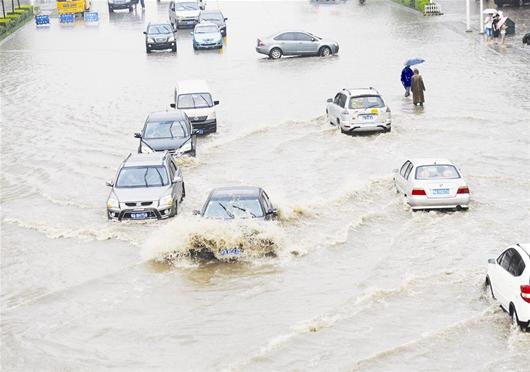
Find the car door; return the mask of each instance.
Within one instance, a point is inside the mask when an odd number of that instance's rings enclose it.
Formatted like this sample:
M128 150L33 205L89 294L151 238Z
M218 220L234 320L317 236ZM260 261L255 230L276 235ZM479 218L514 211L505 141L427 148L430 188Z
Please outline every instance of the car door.
M175 12L175 3L174 1L170 1L169 6L169 11L168 9L169 14L169 18L170 22L171 23L176 25Z
M499 302L504 309L508 310L508 298L510 283L511 282L510 278L512 275L510 272L510 268L515 250L513 248L509 248L500 256L497 261L498 265L496 277L490 279L491 281L493 290L496 297Z
M328 109L329 121L335 125L337 124L337 120L339 111L339 107L338 105L341 93L337 93L333 100L330 104Z
M405 174L408 167L411 162L408 159L401 167L397 173L395 175L395 183L396 187L399 192L404 193L404 188Z
M277 36L275 39L280 47L284 55L294 55L298 53L297 51L298 47L297 46L297 42L295 39L294 33L288 32L287 32Z
M301 32L296 32L294 34L297 41L298 51L298 53L306 55L310 55L315 54L318 52L318 44L314 41L315 39L311 36L305 33Z
M178 201L179 202L181 201L182 197L182 181L179 181L173 184L172 185L172 193L173 199ZM169 163L171 181L172 183L176 176L180 176L181 180L182 179L181 172L180 174L180 170L175 164L173 159L171 159Z
M525 264L523 259L517 250L513 248L513 253L508 272L511 274L507 277L506 286L506 302L509 309L510 302L516 303L516 297L520 295L521 276L525 269Z

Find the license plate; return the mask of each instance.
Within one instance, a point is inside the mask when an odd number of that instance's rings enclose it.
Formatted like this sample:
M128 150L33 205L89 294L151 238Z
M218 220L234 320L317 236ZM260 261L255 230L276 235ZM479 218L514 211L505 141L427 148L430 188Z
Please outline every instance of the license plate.
M131 218L137 220L146 219L148 215L148 213L144 212L140 213L131 213Z
M228 249L224 249L220 251L220 255L224 257L237 256L241 255L242 251L238 248L230 248Z
M434 189L432 190L434 195L444 195L449 194L449 190L448 188L445 188L441 189Z
M374 120L375 116L373 115L362 115L361 118L366 121L370 120Z

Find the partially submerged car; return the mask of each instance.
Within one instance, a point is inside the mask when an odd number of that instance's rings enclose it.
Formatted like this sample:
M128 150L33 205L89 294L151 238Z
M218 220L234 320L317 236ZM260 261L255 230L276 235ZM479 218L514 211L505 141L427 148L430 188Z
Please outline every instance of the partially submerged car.
M235 187L226 187L216 188L211 191L201 210L194 211L194 214L199 215L205 218L228 220L238 218L251 218L263 220L270 220L277 217L277 211L273 206L266 192L261 187L237 186Z
M199 1L193 0L172 0L169 4L169 20L171 24L175 30L179 28L190 27L194 27L199 21L200 10L205 8Z
M376 131L391 132L391 110L385 103L382 97L376 89L370 87L367 88L343 89L334 96L336 97L327 99L326 113L330 124L338 126L342 133L371 132Z
M223 37L227 35L227 30L226 21L229 19L225 17L220 10L202 10L199 17L199 22L209 22L213 23L217 25Z
M213 100L211 92L205 80L184 80L177 83L174 94L174 103L170 104L171 107L184 111L188 116L192 124L193 129L197 130L199 134L215 133L217 130L217 122L215 106L219 104L219 101Z
M470 191L465 180L455 165L450 161L446 159L412 159L406 161L399 170L394 169L394 182L397 192L402 193L413 210L426 209L468 209L470 200Z
M258 38L256 49L258 53L267 55L272 59L278 59L283 56L296 55L305 56L310 55L326 57L338 53L339 49L339 43L333 40L321 38L311 33L303 31L288 31L286 32L280 32L265 38Z
M145 36L145 41L146 53L150 53L154 50L162 50L171 49L172 53L177 51L177 46L175 36L175 32L172 27L169 23L149 23L145 31L143 32Z
M121 164L113 181L108 181L106 185L112 188L107 200L107 216L109 220L127 220L163 219L177 215L179 205L185 197L185 187L181 171L170 154L166 152L147 154L130 154Z
M213 23L207 22L201 22L195 26L193 33L192 31L193 39L193 47L195 50L200 49L210 49L214 48L219 49L223 47L223 38L221 33L217 25Z
M512 324L522 330L530 331L530 244L516 244L505 249L497 258L492 258L488 260L488 266L485 284L490 296L499 302L500 306L509 314L512 320Z
M186 113L180 110L174 110L170 111L162 111L150 113L147 118L143 128L141 132L135 133L135 137L140 139L138 153L146 153L167 151L174 156L186 155L196 156L196 137L197 131L192 129L191 123Z

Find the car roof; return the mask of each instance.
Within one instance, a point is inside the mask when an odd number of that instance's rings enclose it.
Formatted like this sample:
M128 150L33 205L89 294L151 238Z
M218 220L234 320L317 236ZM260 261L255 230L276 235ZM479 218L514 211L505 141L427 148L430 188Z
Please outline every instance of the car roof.
M232 187L222 187L213 189L210 193L210 198L220 198L233 196L235 195L245 197L258 197L260 193L261 188L253 186L234 186Z
M158 165L162 165L167 155L167 152L155 152L153 153L147 153L149 154L139 153L131 154L124 160L124 165L131 166L139 166Z
M351 96L374 95L380 96L379 95L379 93L375 88L371 87L367 87L365 88L346 88L342 89L348 92L349 92Z
M146 121L150 122L154 121L171 120L178 121L176 120L181 120L186 118L186 114L183 111L179 110L166 110L168 111L163 111L151 112L148 116Z
M412 159L408 159L413 163L414 166L431 165L440 164L445 164L454 165L453 162L445 158L416 158Z
M208 85L205 80L183 80L178 82L177 81L177 86L178 94L187 93L195 93L210 92Z

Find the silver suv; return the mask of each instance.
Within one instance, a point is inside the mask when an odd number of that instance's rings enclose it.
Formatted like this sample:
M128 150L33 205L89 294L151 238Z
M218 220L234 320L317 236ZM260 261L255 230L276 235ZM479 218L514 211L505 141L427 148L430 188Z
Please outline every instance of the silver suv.
M185 187L181 171L176 164L172 156L167 152L157 152L148 154L130 154L123 162L119 168L114 181L108 181L106 185L112 187L107 202L107 215L110 220L115 219L119 220L128 219L136 220L169 218L177 214L179 205L185 196Z

